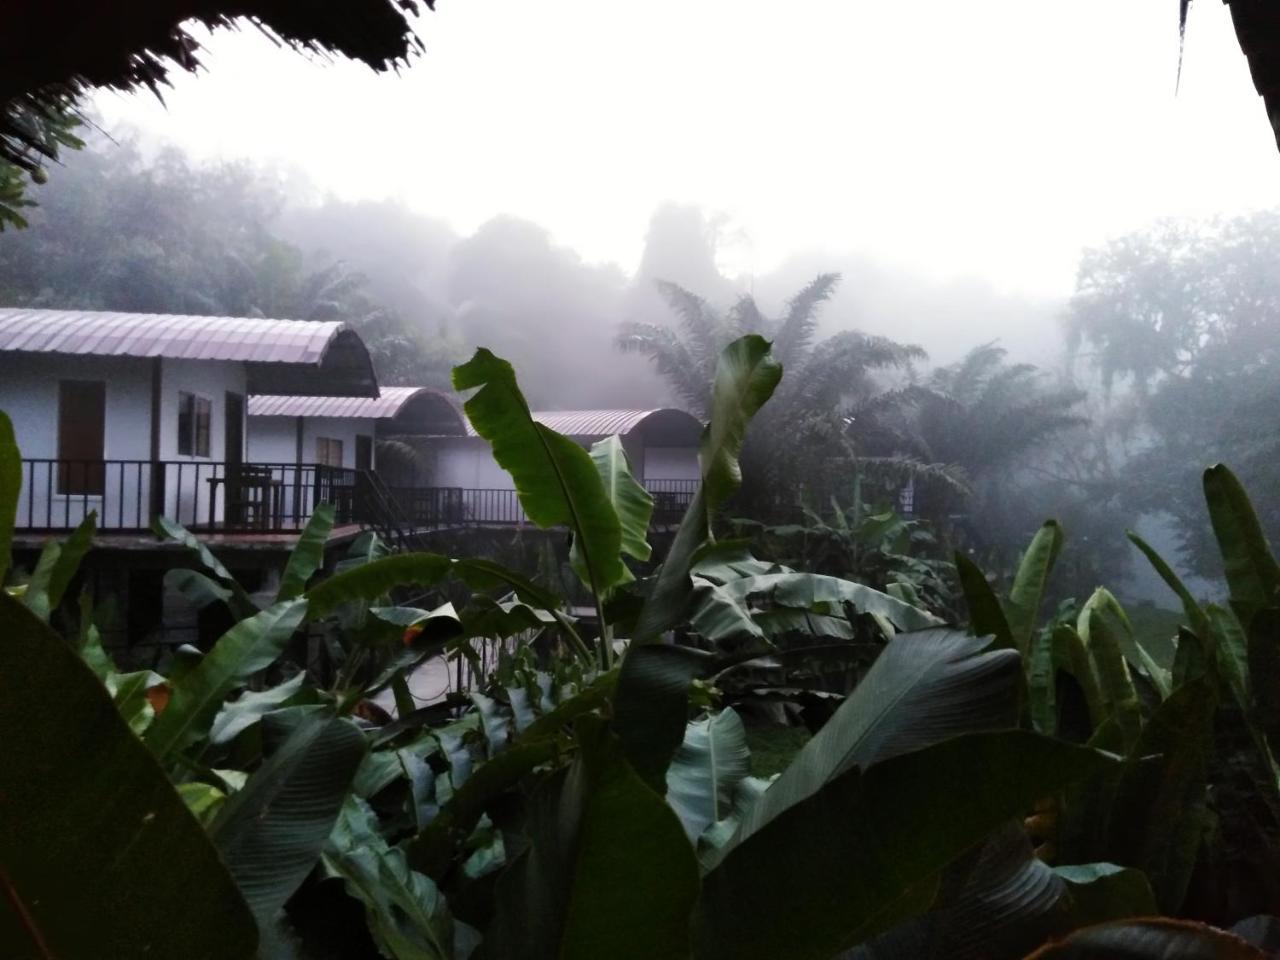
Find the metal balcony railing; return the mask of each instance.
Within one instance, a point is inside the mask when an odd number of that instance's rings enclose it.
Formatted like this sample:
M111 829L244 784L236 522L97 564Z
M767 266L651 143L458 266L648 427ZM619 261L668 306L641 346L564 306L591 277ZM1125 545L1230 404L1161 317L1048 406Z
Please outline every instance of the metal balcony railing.
M501 488L421 487L389 486L385 490L404 521L416 529L433 529L474 525L520 525L528 522L515 490ZM651 479L643 482L654 498L654 523L668 524L678 522L698 489L699 480Z
M457 527L524 524L528 522L514 489L385 486L370 472L311 464L255 463L232 464L203 460L110 460L24 459L16 529L31 532L67 531L77 526L91 510L96 512L99 531L129 533L149 530L154 518L162 515L198 532L297 532L307 524L319 502L333 503L338 524L357 523L398 534ZM655 499L654 524L677 524L699 487L696 480L654 479L643 481Z
M359 473L354 470L315 465L267 463L230 464L204 460L108 460L24 459L16 528L25 531L61 531L75 528L90 511L96 511L99 531L136 532L147 530L156 516L164 515L194 530L236 532L291 531L303 528L320 502L334 503L339 523L359 522Z

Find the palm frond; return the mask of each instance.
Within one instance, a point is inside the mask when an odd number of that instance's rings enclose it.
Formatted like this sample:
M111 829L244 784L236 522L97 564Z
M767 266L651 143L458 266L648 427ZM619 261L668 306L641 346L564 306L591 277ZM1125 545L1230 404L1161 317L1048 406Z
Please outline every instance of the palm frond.
M694 358L677 332L667 326L637 321L627 321L620 325L615 343L624 352L642 354L654 362L660 374L695 415L705 416L708 410L712 376Z
M760 311L753 297L748 294L742 294L730 309L726 318L728 326L739 336L755 333L768 336L772 333L772 323Z
M655 284L666 302L677 316L688 339L686 349L700 367L712 369L727 340L722 334L719 318L705 300L680 285L664 280L655 280Z
M776 357L785 365L792 362L810 346L817 323L817 308L830 299L841 279L839 273L824 273L818 275L788 301L786 312L776 332L773 351Z
M971 479L964 467L957 464L924 461L908 455L894 455L890 456L859 457L858 464L869 476L887 479L900 483L931 481L950 491L965 497L972 495L973 489Z

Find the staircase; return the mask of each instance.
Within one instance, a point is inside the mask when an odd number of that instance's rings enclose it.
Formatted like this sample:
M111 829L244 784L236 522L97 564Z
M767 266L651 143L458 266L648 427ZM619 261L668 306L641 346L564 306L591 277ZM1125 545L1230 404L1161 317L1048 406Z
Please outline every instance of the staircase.
M381 478L374 470L360 470L357 477L357 492L358 514L362 522L373 529L386 542L395 549L407 552L428 550L427 537L415 528Z

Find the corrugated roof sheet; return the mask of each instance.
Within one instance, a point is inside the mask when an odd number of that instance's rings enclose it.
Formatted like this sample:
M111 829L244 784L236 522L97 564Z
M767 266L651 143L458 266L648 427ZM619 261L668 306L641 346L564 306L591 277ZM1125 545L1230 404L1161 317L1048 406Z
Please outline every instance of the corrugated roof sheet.
M647 410L625 409L581 410L573 411L534 411L532 415L536 421L564 435L582 438L598 438L613 435L625 435L636 429L649 417L666 410L660 408ZM478 436L468 422L467 431L469 436ZM682 411L670 411L687 416Z
M248 415L254 416L321 417L345 417L367 419L395 418L410 400L420 395L434 395L444 403L453 404L448 395L429 387L383 386L380 391L380 397L376 399L353 397L304 397L289 395L251 395L248 400Z
M15 308L0 308L0 351L14 351L89 355L303 364L319 364L331 342L345 327L338 321L298 321L270 319Z

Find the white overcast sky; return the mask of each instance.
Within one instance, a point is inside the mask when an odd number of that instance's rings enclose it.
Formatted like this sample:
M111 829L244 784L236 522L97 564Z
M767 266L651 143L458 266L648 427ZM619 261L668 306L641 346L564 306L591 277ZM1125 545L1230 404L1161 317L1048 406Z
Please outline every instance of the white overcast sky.
M298 167L321 189L344 198L391 198L467 232L498 213L536 220L588 260L636 266L650 213L663 200L690 202L727 215L733 230L746 237L724 253L733 272L764 272L793 253L863 253L940 278L974 275L1005 291L1039 296L1069 293L1080 248L1162 216L1232 213L1280 203L1280 159L1222 2L1201 0L1192 7L1180 92L1174 95L1178 51L1175 0L915 0L770 0L442 0L418 22L428 52L397 77L346 62L322 64L277 48L252 28L208 38L205 74L177 77L163 107L149 94L99 96L108 130L122 123L186 147L201 157L243 158Z

